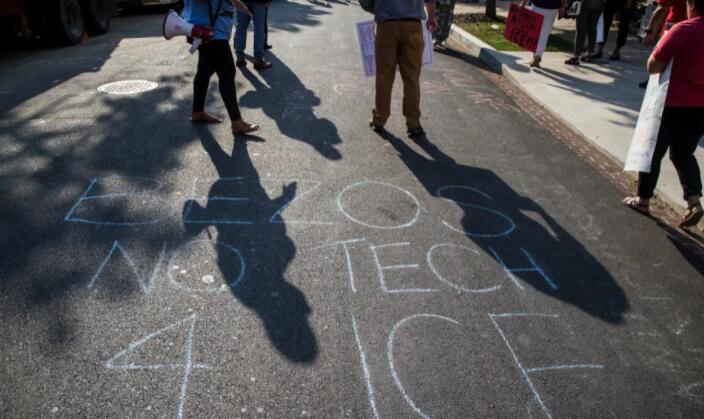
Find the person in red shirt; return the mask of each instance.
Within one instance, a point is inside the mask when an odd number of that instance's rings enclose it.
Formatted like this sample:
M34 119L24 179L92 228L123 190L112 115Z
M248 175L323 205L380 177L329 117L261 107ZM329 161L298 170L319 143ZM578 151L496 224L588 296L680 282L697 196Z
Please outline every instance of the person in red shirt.
M643 45L647 48L653 45L658 36L667 31L673 25L687 19L687 0L658 0L658 6L652 16L648 26L645 31L645 35L643 41Z
M680 227L696 225L704 215L700 200L702 193L702 186L700 170L694 153L704 132L704 0L687 0L687 11L689 19L675 25L665 35L649 58L647 65L648 73L658 74L664 71L671 60L673 61L668 91L652 162L650 173L640 172L639 176L637 196L627 197L623 202L628 206L644 214L649 214L649 202L653 195L660 171L660 163L669 147L670 158L677 171L687 205L687 209L680 222Z
M658 0L658 5L649 22L647 27L644 32L643 44L647 49L655 44L657 38L662 35L671 27L675 24L687 19L687 0ZM648 83L648 78L639 84L639 88L646 88Z

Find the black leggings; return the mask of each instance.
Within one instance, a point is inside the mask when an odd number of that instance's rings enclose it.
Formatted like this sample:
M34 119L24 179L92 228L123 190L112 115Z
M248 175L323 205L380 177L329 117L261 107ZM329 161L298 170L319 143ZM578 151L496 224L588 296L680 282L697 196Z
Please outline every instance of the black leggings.
M224 40L217 40L202 44L199 48L199 54L197 71L194 81L194 89L193 112L203 112L205 103L206 96L212 74L217 73L219 81L219 90L228 112L229 118L233 121L241 119L240 111L237 103L235 83L235 68L233 56L228 42Z
M613 21L614 16L620 11L620 16L618 32L617 47L620 48L625 46L629 29L632 10L626 6L627 0L607 0L604 11L604 45L608 38L609 30Z
M592 10L588 10L583 8L576 20L576 31L574 47L574 55L579 56L582 52L584 48L584 42L586 37L588 45L587 48L588 53L592 53L596 44L597 26L599 18L602 12L602 8Z
M663 112L661 124L651 165L651 173L639 172L638 196L647 199L651 198L658 180L661 161L669 146L670 152L670 158L677 171L680 182L683 189L683 196L685 200L693 196L702 196L702 187L700 170L694 153L697 149L700 138L704 135L704 107L694 108L688 108L666 107Z

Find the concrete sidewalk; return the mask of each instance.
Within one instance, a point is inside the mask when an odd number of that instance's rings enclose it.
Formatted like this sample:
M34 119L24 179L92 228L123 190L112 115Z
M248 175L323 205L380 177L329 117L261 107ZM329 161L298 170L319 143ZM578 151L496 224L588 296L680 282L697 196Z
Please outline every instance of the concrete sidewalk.
M451 37L465 46L475 55L510 79L551 112L590 141L620 162L625 160L636 123L644 92L636 85L647 77L644 67L649 53L633 39L621 50L621 61L599 60L592 64L569 66L563 63L570 54L557 52L544 54L540 69L531 69L528 65L532 54L528 52L500 52L453 24ZM676 172L669 159L665 157L656 193L676 209L684 210L682 191ZM574 20L559 20L552 32L564 37L574 33ZM479 4L458 3L455 13L472 13L483 12L484 6ZM613 49L616 36L612 30L604 54L606 58ZM506 16L509 2L498 2L497 14ZM701 142L696 154L699 161L704 161L704 151Z

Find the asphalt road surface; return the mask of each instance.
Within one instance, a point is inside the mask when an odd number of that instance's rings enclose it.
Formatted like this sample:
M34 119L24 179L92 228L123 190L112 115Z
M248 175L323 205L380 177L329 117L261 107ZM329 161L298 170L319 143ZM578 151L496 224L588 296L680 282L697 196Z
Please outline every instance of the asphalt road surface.
M619 205L622 193L568 149L461 55L437 53L435 65L423 69L423 119L427 138L408 140L401 112L401 85L397 82L387 135L376 135L367 126L373 99L373 80L363 76L354 23L369 18L355 3L298 0L273 3L270 18L273 68L260 73L249 67L237 73L238 94L245 119L262 124L259 137L231 137L228 124L192 127L189 118L196 61L182 39L161 39L161 14L117 18L110 33L76 47L5 52L0 55L0 171L2 230L0 236L0 417L185 417L200 418L271 417L506 417L691 418L704 416L704 290L700 263L673 241L666 228ZM101 85L124 80L157 82L156 89L125 96L98 90ZM213 78L206 109L226 116Z

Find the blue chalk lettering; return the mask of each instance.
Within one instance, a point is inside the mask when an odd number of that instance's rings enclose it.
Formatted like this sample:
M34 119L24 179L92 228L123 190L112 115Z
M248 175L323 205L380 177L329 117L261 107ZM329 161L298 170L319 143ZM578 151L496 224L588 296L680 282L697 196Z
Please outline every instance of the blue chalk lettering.
M449 185L439 188L436 192L437 196L447 201L452 202L462 207L470 208L490 213L505 221L508 226L504 230L493 233L485 233L471 232L467 231L463 228L458 228L443 220L442 224L454 231L469 237L489 238L506 236L512 233L517 227L514 221L507 215L499 211L483 206L469 203L446 197L443 193L449 189L456 189L468 191L476 193L488 200L494 199L489 195L480 190L471 187L460 185Z
M206 198L206 207L201 207L196 201L196 191L199 180L214 180L216 184L226 182L240 182L245 178L241 177L226 177L228 178L206 179L195 178L190 198L187 202L183 212L183 224L190 224L221 225L251 225L254 221L229 218L212 218L213 211L208 211L208 207L211 202L228 203L240 203L249 201L249 197L238 197L218 195L213 195ZM225 212L220 207L218 212ZM194 216L194 208L198 214Z
M314 185L312 188L305 191L302 194L294 196L291 200L285 202L272 216L269 220L270 223L289 224L311 224L330 225L334 224L333 222L321 221L312 221L292 220L288 220L284 221L282 217L282 212L292 205L295 202L301 200L305 196L313 192L321 186L321 182L313 181L300 181L296 180L295 182L308 183L313 183Z

